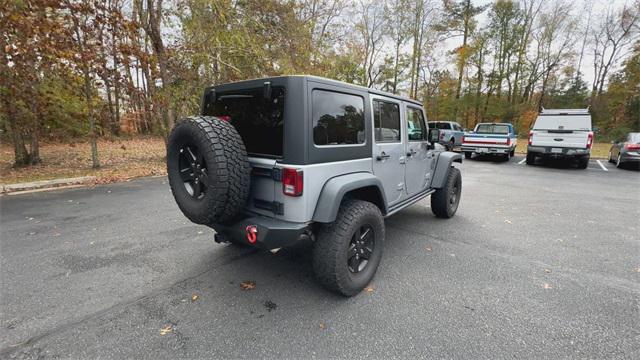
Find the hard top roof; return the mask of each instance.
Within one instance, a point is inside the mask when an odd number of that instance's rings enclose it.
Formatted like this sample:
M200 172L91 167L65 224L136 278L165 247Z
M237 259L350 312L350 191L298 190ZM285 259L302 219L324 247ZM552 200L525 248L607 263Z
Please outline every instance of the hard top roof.
M227 84L239 84L260 81L267 81L276 79L293 78L305 78L312 81L323 83L334 86L346 88L351 88L369 92L371 94L379 95L403 101L409 102L421 106L423 104L416 100L406 97L382 91L340 81L312 75L287 75L285 76L268 77L262 78L250 79L229 83ZM226 84L218 85L210 87L215 88L222 85L228 85Z

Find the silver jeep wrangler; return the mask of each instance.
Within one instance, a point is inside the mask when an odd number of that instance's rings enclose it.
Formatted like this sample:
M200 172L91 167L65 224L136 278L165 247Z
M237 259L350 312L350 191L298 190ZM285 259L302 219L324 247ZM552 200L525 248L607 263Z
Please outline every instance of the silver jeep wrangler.
M312 76L284 76L226 84L207 88L202 100L201 115L185 119L176 125L169 138L167 146L168 177L174 198L182 211L191 221L212 227L216 232L216 241L238 243L274 251L305 239L313 242L313 267L319 281L327 288L346 296L356 295L371 281L381 260L385 236L384 219L430 195L432 212L439 218L451 218L457 210L461 192L461 174L452 162L462 162L460 154L433 149L439 138L439 129L427 130L423 106L414 100L354 85Z

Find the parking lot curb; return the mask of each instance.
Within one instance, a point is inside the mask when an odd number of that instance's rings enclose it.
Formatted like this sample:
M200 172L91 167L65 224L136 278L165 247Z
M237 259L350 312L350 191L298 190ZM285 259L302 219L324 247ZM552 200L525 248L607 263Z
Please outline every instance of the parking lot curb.
M85 176L83 177L67 178L48 180L2 185L0 189L0 193L4 194L16 192L28 191L52 188L65 187L69 186L86 184L95 181L96 177L94 176Z

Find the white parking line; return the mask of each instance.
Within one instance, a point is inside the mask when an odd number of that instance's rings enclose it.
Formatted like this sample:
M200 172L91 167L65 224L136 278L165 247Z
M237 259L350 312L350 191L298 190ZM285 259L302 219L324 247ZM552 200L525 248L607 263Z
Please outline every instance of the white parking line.
M522 159L522 160L517 163L519 164L523 164L526 160L526 158Z
M601 160L596 160L596 161L602 169L602 170L607 171L609 170L599 161Z

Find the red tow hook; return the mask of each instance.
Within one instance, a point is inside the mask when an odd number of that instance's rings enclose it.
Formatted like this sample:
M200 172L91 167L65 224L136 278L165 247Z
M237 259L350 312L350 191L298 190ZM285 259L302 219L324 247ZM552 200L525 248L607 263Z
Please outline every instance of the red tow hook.
M256 225L248 225L245 230L246 230L246 237L248 242L252 244L256 243L258 234L258 230Z

